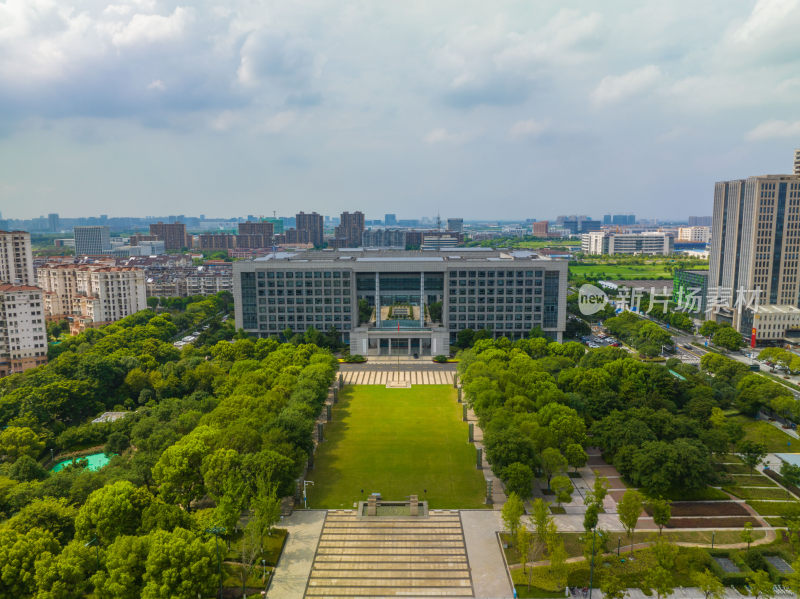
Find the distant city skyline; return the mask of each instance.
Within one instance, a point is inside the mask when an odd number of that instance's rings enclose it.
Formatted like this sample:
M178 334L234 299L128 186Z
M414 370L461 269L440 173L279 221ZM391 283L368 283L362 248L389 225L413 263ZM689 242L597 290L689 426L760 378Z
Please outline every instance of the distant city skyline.
M163 212L193 214L316 211L324 215L360 210L373 220L388 212L406 216L434 211L471 220L490 213L496 219L552 218L554 204L573 214L635 213L645 218L674 219L676 215L711 214L715 181L793 172L793 150L800 145L800 41L800 0L608 3L547 1L364 3L334 2L255 3L233 0L220 6L160 0L109 5L81 0L34 3L10 0L0 6L0 201L6 219L31 218L54 213L142 217Z

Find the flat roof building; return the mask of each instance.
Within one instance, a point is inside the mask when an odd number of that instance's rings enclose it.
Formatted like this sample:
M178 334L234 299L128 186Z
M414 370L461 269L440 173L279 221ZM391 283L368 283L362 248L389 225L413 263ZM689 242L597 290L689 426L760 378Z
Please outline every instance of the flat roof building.
M662 232L623 233L591 232L581 236L581 246L583 253L596 255L635 254L668 255L674 251L674 239L669 234Z
M24 231L0 231L0 283L16 285L36 285L34 271L30 232Z
M109 227L105 226L74 226L75 250L76 255L102 255L111 249Z
M47 338L42 289L28 285L18 285L0 284L0 377L34 368L47 362Z
M255 260L234 262L234 287L236 327L262 337L278 336L286 330L301 332L311 327L326 331L335 326L353 354L372 355L420 354L425 355L447 354L459 331L466 329L489 329L496 337L523 338L537 325L554 339L561 341L566 322L567 261L544 258L531 251L504 251L481 248L459 248L439 251L366 250L331 250L273 254Z

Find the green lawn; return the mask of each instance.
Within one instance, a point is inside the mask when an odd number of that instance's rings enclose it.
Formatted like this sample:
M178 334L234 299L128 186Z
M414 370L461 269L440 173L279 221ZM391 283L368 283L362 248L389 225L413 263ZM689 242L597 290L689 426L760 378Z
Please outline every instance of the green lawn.
M475 468L476 450L468 441L468 425L461 421L461 404L457 404L455 388L443 385L416 385L409 389L389 389L375 385L345 386L333 411L333 421L325 425L325 441L318 447L314 469L306 476L316 484L309 489L309 508L351 508L355 502L372 492L380 492L386 500L401 500L415 493L422 499L427 498L430 508L484 508L485 483L482 473Z
M570 276L575 277L597 276L603 278L612 280L661 279L672 279L672 269L676 265L672 264L632 265L616 264L607 264L600 263L594 264L569 265L569 270Z
M800 451L800 440L791 437L780 429L765 421L761 420L757 421L744 416L735 416L733 418L739 421L742 425L745 431L745 439L765 444L768 452L783 452L792 453Z

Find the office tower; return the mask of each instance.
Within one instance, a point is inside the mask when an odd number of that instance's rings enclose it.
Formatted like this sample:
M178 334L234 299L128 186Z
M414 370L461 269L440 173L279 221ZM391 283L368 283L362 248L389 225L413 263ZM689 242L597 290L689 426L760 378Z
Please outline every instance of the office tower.
M47 359L47 336L41 288L27 285L0 284L0 377L24 371L46 363Z
M111 249L109 227L105 226L74 226L75 250L76 255L102 255Z
M316 247L322 247L323 243L323 217L315 212L308 214L301 212L296 215L296 228L298 232L304 231L308 233L308 242L313 244Z
M463 218L447 218L447 231L455 232L459 233L463 233L463 225L464 223Z
M796 149L794 152L794 158L793 171L794 175L800 175L800 149Z
M388 227L397 225L397 218L396 214L385 214L384 221L384 225Z
M661 232L624 233L590 232L581 236L581 251L586 254L603 255L630 254L669 255L674 251L674 240L669 234Z
M535 237L548 237L549 233L549 221L537 221L532 223L531 230L531 234Z
M612 223L612 215L608 214L607 214L603 216L603 225L611 225Z
M688 225L691 227L696 226L700 226L711 227L713 222L713 216L688 216Z
M48 216L48 224L50 232L58 232L60 229L60 221L58 213L49 213Z
M341 213L340 219L340 223L335 229L335 237L337 241L341 240L343 244L341 247L349 247L353 248L361 246L362 239L362 235L365 229L364 213L357 211L353 213L345 212Z
M72 319L72 332L78 332L89 326L95 327L119 320L146 308L146 288L144 271L138 268L128 267L114 267L94 265L49 264L37 269L37 275L40 286L44 292L45 312L50 319L67 318Z
M150 235L157 236L159 240L164 241L166 251L175 250L180 250L185 247L191 247L192 244L189 236L187 236L185 223L177 222L164 223L159 221L158 223L150 224ZM171 219L176 217L170 217Z
M16 285L36 285L34 273L30 233L23 231L0 231L0 283Z
M273 234L279 234L284 232L284 218L265 218L263 221L268 222L273 224Z
M473 248L469 253L456 250L403 251L399 250L345 250L305 251L233 263L234 300L236 328L263 337L279 335L287 329L303 331L312 326L318 330L337 329L352 353L365 355L408 354L432 355L447 354L459 331L489 329L495 337L525 338L533 327L540 326L552 339L561 340L566 326L567 261L547 258L530 251L513 253L485 248ZM401 322L389 316L389 308L402 305L408 318ZM359 323L359 300L372 307L371 316ZM427 306L442 303L441 320L432 321ZM301 289L303 297L287 296L287 289Z
M797 307L800 302L800 271L798 267L798 248L800 244L800 175L767 175L716 183L715 188L709 274L709 292L724 293L729 299L729 306L717 305L716 314L729 314L735 327L742 333L750 333L751 328L758 328L754 322L757 311L744 309L736 301L740 289L747 293L758 293L758 305L781 305ZM765 311L763 317L773 316Z

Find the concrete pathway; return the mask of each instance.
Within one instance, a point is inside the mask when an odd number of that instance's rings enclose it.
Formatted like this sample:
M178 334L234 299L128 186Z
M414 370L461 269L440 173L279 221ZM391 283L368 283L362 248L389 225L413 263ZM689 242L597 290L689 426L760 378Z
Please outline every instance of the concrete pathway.
M469 563L471 570L474 595L476 599L507 599L514 596L512 587L508 577L502 552L495 533L504 529L500 513L496 511L483 510L465 510L460 512L461 520L466 544Z
M275 574L267 596L277 599L302 599L305 593L306 586L327 512L320 510L296 511L291 515L283 519L278 526L288 529L289 536L280 559L275 570Z

